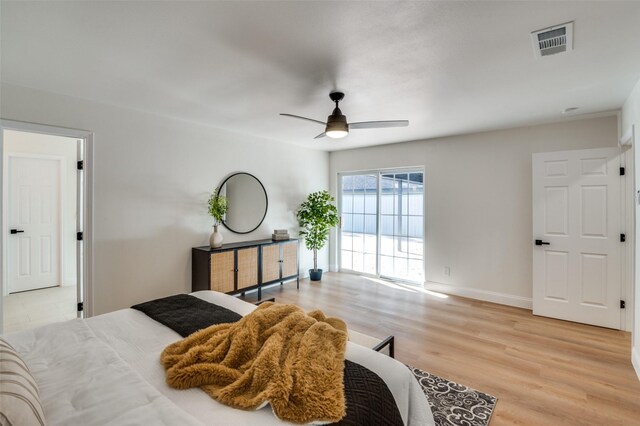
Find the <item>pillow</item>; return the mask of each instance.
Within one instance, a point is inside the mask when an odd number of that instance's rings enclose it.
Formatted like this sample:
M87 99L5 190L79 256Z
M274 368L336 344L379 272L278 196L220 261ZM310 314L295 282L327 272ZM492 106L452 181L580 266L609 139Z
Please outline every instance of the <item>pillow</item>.
M27 366L12 346L0 337L0 426L45 426L43 409L39 398L37 385Z

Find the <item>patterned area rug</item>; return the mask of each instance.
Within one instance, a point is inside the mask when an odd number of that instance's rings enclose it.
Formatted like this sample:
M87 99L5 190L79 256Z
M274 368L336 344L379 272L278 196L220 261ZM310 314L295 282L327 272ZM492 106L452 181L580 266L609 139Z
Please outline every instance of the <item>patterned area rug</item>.
M497 398L445 379L416 368L409 367L420 384L428 400L437 426L487 426L489 422L496 403Z

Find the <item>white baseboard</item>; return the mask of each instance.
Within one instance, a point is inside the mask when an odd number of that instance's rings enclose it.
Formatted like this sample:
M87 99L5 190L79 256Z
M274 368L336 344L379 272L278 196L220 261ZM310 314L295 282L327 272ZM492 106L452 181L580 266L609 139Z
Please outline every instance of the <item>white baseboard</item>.
M639 380L640 380L640 351L639 351L634 347L632 347L632 353L631 351L632 359L632 364L634 368Z
M470 298L485 301L511 306L528 309L532 309L532 299L524 297L501 293L483 290L453 286L451 285L428 281L423 285L426 289L442 293Z

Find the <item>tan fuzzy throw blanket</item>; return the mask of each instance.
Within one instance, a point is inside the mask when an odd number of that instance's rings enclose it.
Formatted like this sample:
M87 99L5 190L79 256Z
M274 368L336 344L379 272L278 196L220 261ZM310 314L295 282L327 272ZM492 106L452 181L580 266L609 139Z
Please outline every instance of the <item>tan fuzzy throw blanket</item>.
M216 400L231 407L248 410L256 410L269 403L277 417L283 420L298 423L328 423L340 421L346 413L343 380L344 356L347 338L346 325L341 319L328 318L319 310L306 313L297 306L266 302L236 323L215 325L199 331L165 348L161 356L161 361L166 370L168 385L177 389L200 387Z

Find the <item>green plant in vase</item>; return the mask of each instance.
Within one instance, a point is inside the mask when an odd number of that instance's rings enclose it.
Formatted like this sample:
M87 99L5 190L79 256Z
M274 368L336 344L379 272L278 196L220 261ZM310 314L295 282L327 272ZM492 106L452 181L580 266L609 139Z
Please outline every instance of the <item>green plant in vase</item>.
M210 196L208 202L208 214L214 218L214 224L213 226L214 230L210 237L210 244L211 248L218 248L222 246L223 238L222 234L218 230L219 225L221 224L228 209L228 202L227 197L219 194L219 188L216 187Z
M313 250L314 268L309 271L311 281L317 281L321 280L322 274L322 270L317 267L317 251L323 248L326 244L328 240L330 230L339 224L338 210L334 204L335 199L325 190L312 193L308 195L307 200L302 203L297 211L297 218L301 229L300 234L304 239L307 249Z

